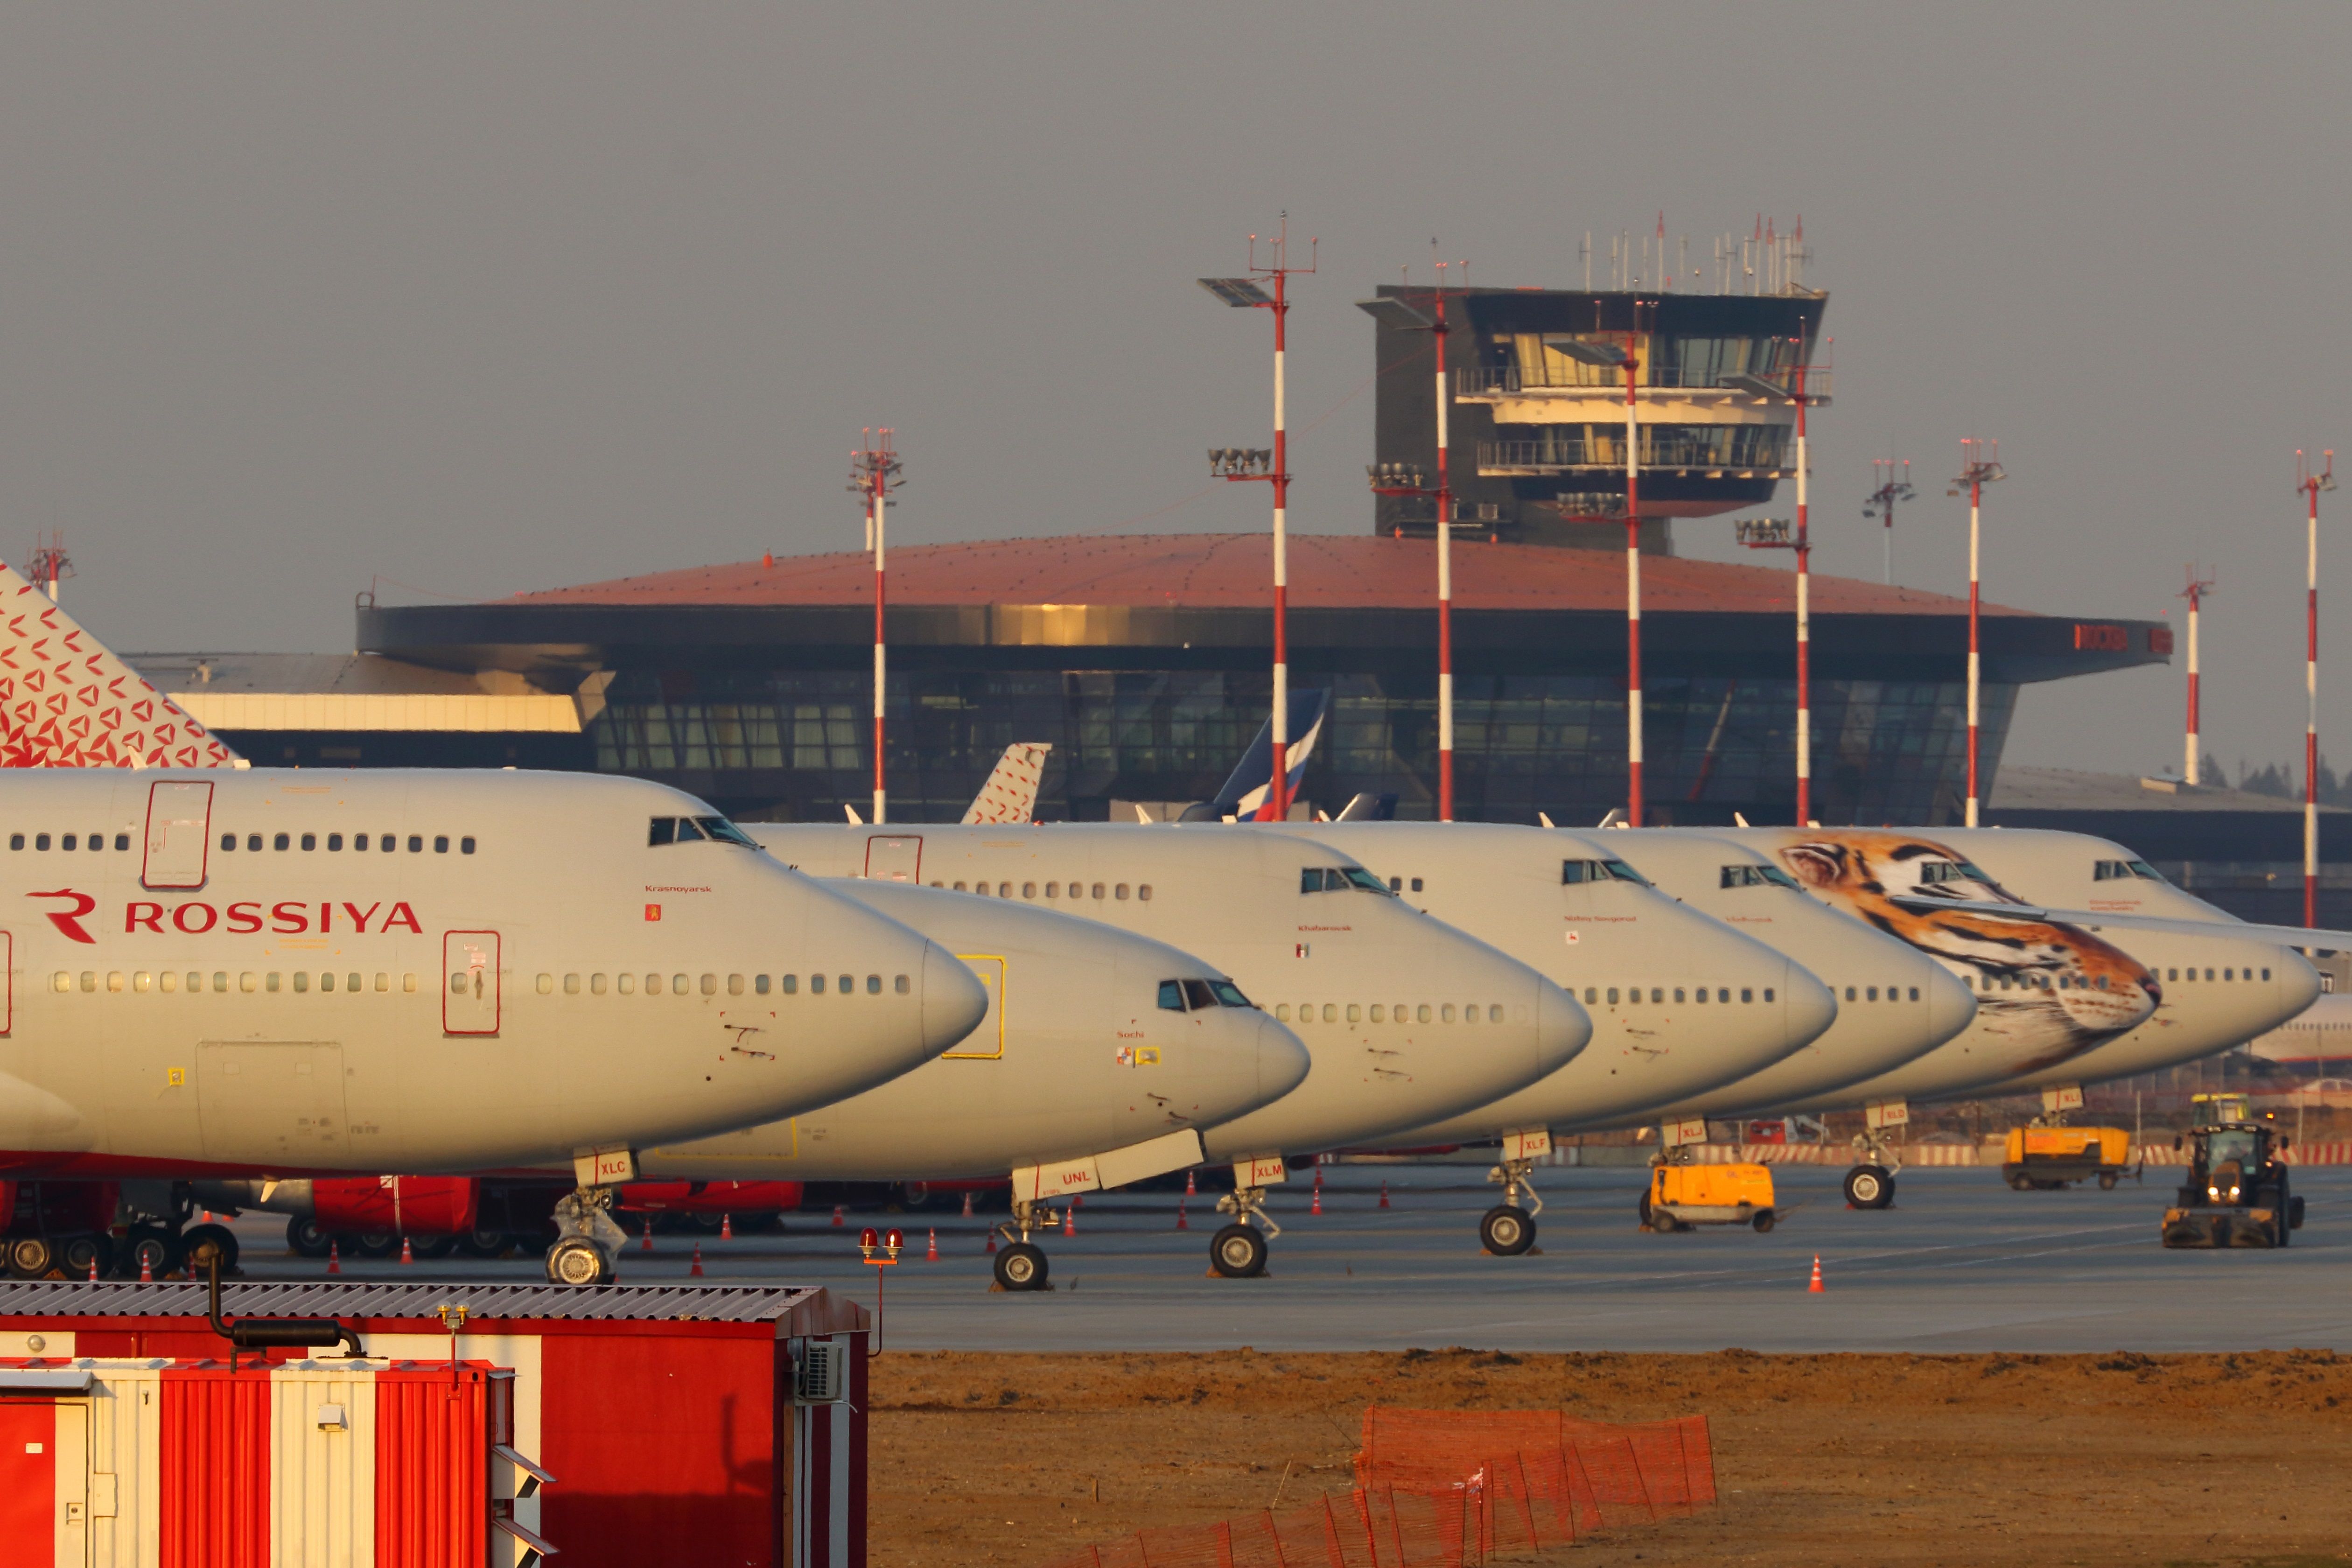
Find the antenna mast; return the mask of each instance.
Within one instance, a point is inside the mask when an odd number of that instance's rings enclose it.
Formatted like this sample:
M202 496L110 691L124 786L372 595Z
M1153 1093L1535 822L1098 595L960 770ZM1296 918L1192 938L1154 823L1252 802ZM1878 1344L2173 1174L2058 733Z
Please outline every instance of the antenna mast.
M895 450L892 428L866 429L862 447L853 452L852 480L847 488L863 498L866 514L866 545L873 557L875 575L873 750L874 777L872 820L877 826L887 822L886 747L887 676L885 552L886 519L888 492L899 487L902 465Z
M2199 641L2201 598L2216 585L2213 576L2200 574L2193 563L2187 569L2187 587L2180 596L2187 601L2187 695L2184 782L2192 788L2200 784L2200 646Z

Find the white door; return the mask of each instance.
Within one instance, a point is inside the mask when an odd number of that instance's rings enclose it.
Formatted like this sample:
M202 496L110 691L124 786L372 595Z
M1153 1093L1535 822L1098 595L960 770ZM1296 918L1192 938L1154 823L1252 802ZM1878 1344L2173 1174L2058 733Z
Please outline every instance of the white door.
M922 837L919 836L889 836L875 835L868 837L866 874L867 878L919 884Z
M152 784L146 826L142 885L149 889L200 889L206 880L209 841L209 813L214 786L211 783L166 781Z
M490 1036L499 1034L500 1016L499 961L499 934L488 931L453 931L445 933L444 1031L451 1035Z

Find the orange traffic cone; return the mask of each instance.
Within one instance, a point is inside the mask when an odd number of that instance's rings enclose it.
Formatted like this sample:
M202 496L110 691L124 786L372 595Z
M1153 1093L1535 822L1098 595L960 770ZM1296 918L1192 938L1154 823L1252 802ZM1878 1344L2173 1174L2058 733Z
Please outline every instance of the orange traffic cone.
M992 1225L986 1233L985 1254L993 1255L997 1252L997 1233Z
M141 1264L140 1283L152 1283L153 1279L152 1266L148 1258L142 1251Z
M936 1227L931 1227L928 1233L927 1249L925 1258L925 1262L939 1262L940 1257L936 1238Z
M962 1217L969 1218L974 1216L974 1195L970 1190L963 1194Z
M733 1239L731 1226L731 1213L723 1213L721 1229L719 1235L720 1238L730 1240Z
M1195 1172L1188 1168L1186 1174L1187 1179L1185 1192L1186 1196L1197 1195L1195 1182Z
M700 1245L698 1241L694 1244L689 1272L689 1277L703 1277L704 1271Z
M1318 1194L1322 1187L1324 1181L1324 1171L1318 1155L1313 1181L1314 1188Z
M1318 1181L1311 1194L1310 1215L1318 1216L1322 1214L1321 1189Z
M1815 1255L1812 1266L1808 1293L1824 1293L1820 1257Z
M331 1248L326 1273L330 1275L340 1275L341 1271L340 1262L339 1243L331 1239Z
M1180 1197L1180 1202L1175 1228L1181 1231L1189 1229L1189 1223L1187 1215L1185 1201Z
M1066 1207L1062 1234L1066 1237L1076 1237L1075 1226L1076 1205Z
M415 1262L410 1239L404 1234L399 1262L402 1266L411 1266Z
M653 1251L650 1216L648 1215L644 1222L641 1238L641 1251Z
M832 1224L833 1227L839 1228L845 1225L843 1206L836 1205L834 1210Z
M1380 1200L1377 1206L1381 1209L1389 1209L1391 1205L1387 1181L1383 1179L1381 1183Z

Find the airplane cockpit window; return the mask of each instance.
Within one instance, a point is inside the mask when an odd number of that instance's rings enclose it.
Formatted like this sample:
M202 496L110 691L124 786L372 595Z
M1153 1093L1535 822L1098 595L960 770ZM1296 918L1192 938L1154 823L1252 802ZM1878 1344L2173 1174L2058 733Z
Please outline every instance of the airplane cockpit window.
M1358 889L1391 896L1392 890L1382 880L1365 868L1330 867L1327 868L1303 868L1301 873L1301 894L1327 891L1342 891Z
M1164 980L1159 983L1159 1007L1167 1010L1203 1010L1220 1006L1246 1008L1255 1006L1234 984L1227 980L1190 978Z
M1969 862L1946 860L1923 860L1918 863L1919 880L1924 884L1932 885L1950 881L1969 880L1992 886L1993 879L1980 868Z
M757 850L758 844L730 820L721 816L677 816L649 818L648 847L657 847L706 840L730 844Z
M1612 858L1598 860L1564 860L1562 864L1562 885L1575 885L1620 880L1647 887L1646 879L1626 863L1618 859Z
M1799 886L1790 874L1777 867L1767 865L1727 865L1720 868L1720 886L1725 889L1752 886L1777 886L1796 889Z

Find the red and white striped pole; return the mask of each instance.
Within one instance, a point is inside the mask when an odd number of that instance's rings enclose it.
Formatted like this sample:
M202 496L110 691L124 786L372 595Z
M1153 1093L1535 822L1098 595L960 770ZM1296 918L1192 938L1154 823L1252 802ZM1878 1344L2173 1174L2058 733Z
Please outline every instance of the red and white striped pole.
M2211 578L2200 578L2193 564L2189 570L2187 589L2183 596L2187 601L2187 705L2183 782L2193 787L2201 784L2200 689L2200 640L2201 595L2213 585Z
M1288 744L1286 616L1286 494L1287 490L1286 375L1286 268L1281 267L1279 251L1274 279L1273 316L1275 320L1272 546L1273 555L1273 683L1271 721L1271 774L1268 797L1271 819L1278 823L1288 819Z
M1969 495L1969 637L1967 685L1967 742L1965 826L1972 828L1979 826L1979 746L1981 663L1979 603L1980 574L1980 511L1982 485L2006 477L1997 458L1997 443L1963 438L1964 469L1956 484L1966 483Z
M1811 777L1809 560L1807 406L1802 337L1798 340L1799 361L1795 368L1797 498L1796 555L1796 826L1804 827L1813 820L1810 796Z
M1439 820L1448 822L1454 819L1454 777L1453 647L1451 634L1451 568L1450 564L1451 497L1449 479L1449 395L1445 365L1444 262L1436 262L1437 285L1433 329L1435 358L1436 425L1436 551L1438 575L1439 729Z
M873 557L875 578L874 603L873 750L874 781L871 821L877 825L887 821L886 713L887 710L886 571L885 534L888 492L897 487L901 465L894 449L892 429L866 430L867 443L853 453L853 478L849 489L859 494L866 506L866 545Z
M2318 854L2316 804L2317 741L2316 667L2318 611L2317 561L2317 497L2323 489L2333 489L2332 448L2325 454L2325 467L2315 473L2309 468L2305 452L2298 450L2298 487L2307 496L2307 592L2306 722L2303 918L2305 928L2315 926Z
M1638 507L1639 432L1636 383L1638 362L1635 352L1637 334L1629 331L1624 364L1626 396L1626 471L1627 588L1629 653L1627 697L1629 760L1627 824L1633 828L1643 826L1643 708L1641 662L1641 558Z

